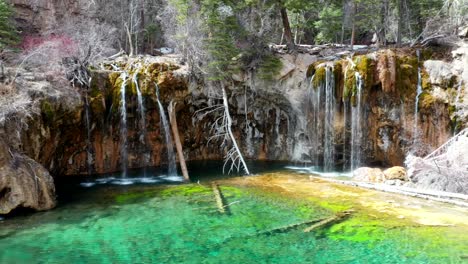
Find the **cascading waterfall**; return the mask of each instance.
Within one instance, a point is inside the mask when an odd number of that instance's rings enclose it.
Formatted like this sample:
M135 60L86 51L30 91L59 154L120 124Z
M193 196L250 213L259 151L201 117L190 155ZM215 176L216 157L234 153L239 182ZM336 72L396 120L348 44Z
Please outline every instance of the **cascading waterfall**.
M314 85L315 74L310 81L310 101L312 105L312 128L313 134L311 139L312 155L312 160L316 165L320 164L320 158L323 158L324 171L329 171L333 170L335 163L335 155L334 138L335 134L334 130L334 117L336 109L335 88L335 84L333 72L333 67L326 66L325 71L325 80L316 87ZM320 113L325 109L324 114ZM323 93L324 98L321 97Z
M417 50L418 66L418 74L417 91L415 101L414 119L413 130L413 144L417 142L418 136L418 124L419 98L422 93L422 85L421 70L419 65L420 59L420 50Z
M346 156L347 147L346 149L347 143L346 145L347 136L346 138L347 132L348 106L348 102L345 98L343 95L343 98L343 141L343 153L342 157L343 163L343 169L344 169L348 168L347 155Z
M159 88L157 84L155 84L156 88L156 90L157 100L160 112L161 122L163 126L165 135L166 146L167 150L168 164L168 176L176 176L177 174L177 170L175 154L174 152L172 140L171 133L164 109L162 104L160 101L159 92Z
M93 158L92 154L91 137L91 131L90 114L90 110L88 94L84 95L85 101L85 118L87 133L86 146L87 144L87 159L86 157L87 165L87 171L88 175L91 175L92 169Z
M120 150L121 154L122 174L124 178L127 176L127 159L128 155L127 150L127 121L126 98L126 84L128 80L128 78L127 74L124 70L121 74L120 78L122 79L121 89L120 91L121 95L120 112L121 119L120 128L121 146Z
M357 72L355 73L356 87L356 93L353 95L355 99L355 106L352 107L351 112L351 171L354 171L360 165L361 161L361 147L362 137L361 114L361 101L363 84L363 80L361 75Z
M321 137L322 139L320 120L320 95L321 91L320 87L314 87L314 82L315 74L310 81L310 91L309 89L310 95L310 102L312 106L312 112L311 129L313 133L310 140L311 142L312 154L311 152L312 161L316 166L319 165L319 161L321 149Z
M335 91L335 84L333 72L333 67L326 67L325 93L325 105L324 140L324 171L330 171L334 168L335 160L334 137L334 117L336 108Z
M342 157L343 163L343 168L345 171L348 167L347 157L346 150L347 152L346 143L347 137L346 137L348 129L347 130L348 112L348 101L345 94L347 89L346 85L346 81L344 83L343 96L342 94L343 110L343 153ZM346 68L344 72L344 80L348 80L347 79L347 76L348 68Z
M134 74L132 80L135 85L137 94L138 108L140 118L139 120L140 132L139 139L140 143L144 146L146 146L146 133L147 135L146 126L146 114L144 105L143 98L141 91L139 87L138 78L138 74L139 70L138 67ZM150 154L145 151L144 156L144 166L146 167L149 161L149 155Z

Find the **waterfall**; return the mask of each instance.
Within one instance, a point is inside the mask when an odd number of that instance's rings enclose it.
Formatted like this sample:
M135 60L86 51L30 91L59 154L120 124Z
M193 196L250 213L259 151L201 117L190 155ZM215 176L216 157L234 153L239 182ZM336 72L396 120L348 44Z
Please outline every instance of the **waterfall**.
M336 106L335 93L335 85L333 71L333 67L326 67L325 92L325 117L324 124L324 170L329 171L333 170L335 161L334 136L334 118Z
M362 137L361 114L361 102L363 83L362 76L357 72L355 73L356 85L356 93L352 93L355 99L355 106L352 107L351 112L351 171L354 171L360 165L361 159L361 147Z
M120 131L121 145L120 149L122 168L122 176L125 178L127 175L127 155L128 157L127 148L127 122L126 99L126 95L125 97L127 78L127 74L124 70L120 76L122 80L121 88L121 92L120 115L121 116Z
M315 88L314 84L315 74L310 81L310 102L312 105L312 120L311 129L313 133L311 137L312 159L315 165L319 165L321 160L319 159L323 158L324 171L330 171L334 169L335 161L335 154L334 139L335 135L334 122L334 117L336 109L335 88L335 84L333 72L333 67L327 66L325 68L325 80L321 81Z
M418 67L418 72L417 91L415 101L414 119L413 130L413 143L414 145L417 141L418 137L418 116L419 98L422 92L422 87L421 70L419 65L420 59L420 51L418 50L417 49Z
M139 120L140 133L139 138L140 143L144 146L146 146L146 133L147 135L146 126L146 116L145 109L143 101L143 97L141 91L139 87L138 79L138 75L139 69L137 69L134 74L132 80L135 85L137 94L138 107L139 115L140 119ZM144 151L144 166L146 167L149 161L149 153L146 152L148 151Z
M321 106L320 108L321 96L321 91L320 87L315 87L313 86L315 75L311 77L309 88L310 86L310 93L309 97L312 108L312 116L311 127L312 133L310 141L311 141L311 147L312 151L311 155L311 159L314 165L317 166L319 165L319 161L321 149L321 139L322 137L320 121L320 114Z
M343 153L342 157L343 161L343 170L346 170L348 165L346 152L347 150L346 146L347 141L346 143L347 136L346 138L347 130L347 126L348 106L348 102L343 95L343 113L344 111L343 118L343 149ZM344 91L346 89L345 87ZM345 79L346 81L346 76Z
M156 88L156 90L157 100L160 112L161 122L164 129L168 161L168 176L176 176L177 174L177 169L175 155L172 140L171 133L164 109L159 97L159 88L157 84L155 84Z
M90 114L90 110L88 94L86 94L85 97L85 118L87 134L86 144L87 150L87 159L86 157L87 165L87 171L88 175L90 175L92 171L92 167L93 159L92 154L91 137L91 133Z

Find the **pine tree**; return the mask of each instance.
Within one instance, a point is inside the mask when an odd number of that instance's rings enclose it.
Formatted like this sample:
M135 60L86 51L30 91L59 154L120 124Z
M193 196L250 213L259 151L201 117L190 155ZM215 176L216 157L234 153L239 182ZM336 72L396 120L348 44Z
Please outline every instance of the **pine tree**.
M4 49L5 47L13 45L17 43L19 39L18 34L12 20L13 11L10 5L3 0L0 0L0 49Z

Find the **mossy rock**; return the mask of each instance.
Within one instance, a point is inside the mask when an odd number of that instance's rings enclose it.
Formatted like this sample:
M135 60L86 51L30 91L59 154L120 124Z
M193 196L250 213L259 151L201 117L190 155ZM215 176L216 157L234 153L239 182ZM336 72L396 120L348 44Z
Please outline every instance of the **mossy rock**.
M418 70L419 66L417 57L407 56L399 56L396 60L397 65L396 87L402 96L409 96L415 92L417 88L418 78Z
M326 67L320 67L315 70L315 74L314 74L312 83L314 88L316 88L318 87L326 81Z
M307 78L310 78L315 74L317 69L319 65L324 63L326 61L320 60L315 62L310 65L309 66L306 73Z
M428 92L424 92L420 94L419 101L419 109L423 110L427 110L431 108L433 105L433 104L437 102L437 99L434 97Z
M41 101L41 112L43 119L46 124L52 124L55 118L56 114L55 115L55 110L52 105L51 103L46 100L42 100L44 101Z
M366 55L361 55L363 56L357 56L355 59L356 69L359 73L363 79L364 83L363 91L369 89L372 87L374 80L375 67L376 63L373 59Z
M421 79L422 89L427 91L431 90L432 86L430 79L430 77L426 70L422 70L421 73Z

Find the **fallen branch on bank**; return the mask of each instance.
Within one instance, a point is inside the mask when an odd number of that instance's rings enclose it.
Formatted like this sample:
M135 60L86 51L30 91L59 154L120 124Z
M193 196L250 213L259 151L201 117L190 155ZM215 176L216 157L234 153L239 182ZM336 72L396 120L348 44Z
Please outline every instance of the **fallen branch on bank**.
M402 187L388 186L390 185L372 183L351 181L347 181L331 179L317 178L319 179L341 184L357 187L365 188L380 191L399 194L429 200L440 202L448 203L464 207L468 207L468 195L453 193L437 191L423 190L419 190L412 188Z

